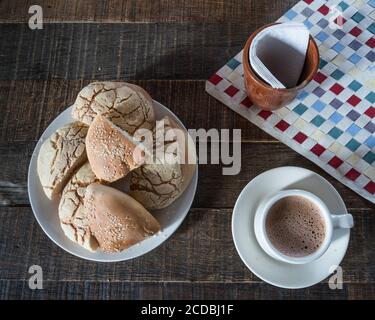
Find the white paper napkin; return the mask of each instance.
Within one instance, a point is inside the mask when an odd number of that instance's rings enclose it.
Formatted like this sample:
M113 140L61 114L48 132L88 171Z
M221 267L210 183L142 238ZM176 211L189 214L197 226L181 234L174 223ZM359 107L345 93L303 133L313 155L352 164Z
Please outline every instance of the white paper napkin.
M297 85L304 65L309 39L309 30L301 23L291 23L285 23L277 24L264 29L256 35L249 49L250 64L254 70L260 77L274 88L290 88Z

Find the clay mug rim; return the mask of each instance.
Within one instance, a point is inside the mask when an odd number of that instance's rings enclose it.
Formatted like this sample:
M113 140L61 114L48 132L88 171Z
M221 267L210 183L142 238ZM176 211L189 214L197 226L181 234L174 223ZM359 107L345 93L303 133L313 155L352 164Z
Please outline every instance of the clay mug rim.
M318 70L319 66L319 51L316 42L310 34L309 39L308 49L313 50L313 54L318 57L316 65L312 69L305 79L298 85L294 87L288 88L274 88L259 77L253 70L250 65L249 54L249 49L252 42L254 38L258 33L264 29L281 23L278 22L274 23L268 24L257 29L252 33L246 42L243 53L243 59L244 73L249 73L253 79L255 81L266 90L276 90L280 92L290 92L298 90L304 87L311 81ZM312 49L310 49L310 45L312 45Z

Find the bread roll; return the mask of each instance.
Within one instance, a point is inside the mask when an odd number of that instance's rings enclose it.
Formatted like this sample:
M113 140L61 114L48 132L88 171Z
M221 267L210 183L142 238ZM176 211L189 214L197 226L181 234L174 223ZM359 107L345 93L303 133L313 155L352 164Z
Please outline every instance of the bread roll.
M80 122L73 122L60 128L43 143L40 149L37 162L37 171L46 196L50 199L59 194L76 169L82 165L87 159L85 147L85 138L87 133L88 127L84 124Z
M113 124L107 119L102 116L98 115L94 120L90 126L87 134L86 143L87 156L93 171L98 178L106 182L113 182L124 177L132 170L143 164L144 160L144 155L140 145L138 145L130 135Z
M90 228L97 240L101 249L107 252L117 252L125 249L160 231L160 225L156 219L139 203L127 194L110 187L97 184L92 184L87 187L84 203L89 221Z
M133 197L148 209L161 209L167 207L177 199L184 191L189 184L194 174L196 167L196 160L195 147L191 148L191 144L187 143L189 138L183 129L179 127L168 117L164 117L154 130L154 158L151 160L147 159L146 164L131 173L130 190L129 194ZM180 128L180 133L183 133L183 137L186 141L181 141L177 138L171 141L170 138L175 135L170 131L175 131ZM185 150L184 154L178 154L174 151L178 148L173 148L173 143L178 145L179 150ZM189 165L188 160L189 153L193 155L193 163ZM169 157L176 158L176 162L165 161ZM185 145L181 144L185 142Z
M74 104L72 114L73 118L81 121L90 126L96 115L102 115L110 120L115 124L130 134L134 134L137 129L142 128L152 129L154 125L155 119L152 99L146 91L140 87L135 85L122 82L95 82L86 86L80 91Z
M96 251L98 244L89 227L88 221L84 205L84 198L86 191L86 187L91 184L99 181L98 179L92 171L90 165L87 161L73 176L69 182L63 190L61 199L59 205L59 216L62 229L67 237L78 244L91 251Z

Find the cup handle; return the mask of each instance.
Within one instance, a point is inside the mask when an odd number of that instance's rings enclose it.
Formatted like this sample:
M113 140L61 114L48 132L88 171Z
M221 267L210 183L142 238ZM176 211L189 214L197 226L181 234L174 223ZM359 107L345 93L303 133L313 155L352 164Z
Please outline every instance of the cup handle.
M333 228L351 228L354 226L354 222L353 217L351 214L341 214L339 215L331 215L332 220Z

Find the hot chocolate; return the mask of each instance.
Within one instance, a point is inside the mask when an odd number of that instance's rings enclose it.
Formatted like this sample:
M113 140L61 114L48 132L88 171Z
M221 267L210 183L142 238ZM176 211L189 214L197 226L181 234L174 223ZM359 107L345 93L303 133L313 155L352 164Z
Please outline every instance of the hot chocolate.
M301 196L288 196L275 203L271 208L266 219L266 232L269 239L273 246L279 251L285 255L293 257L302 257L314 253L322 244L325 238L326 233L324 220L321 215L319 207L313 202Z

